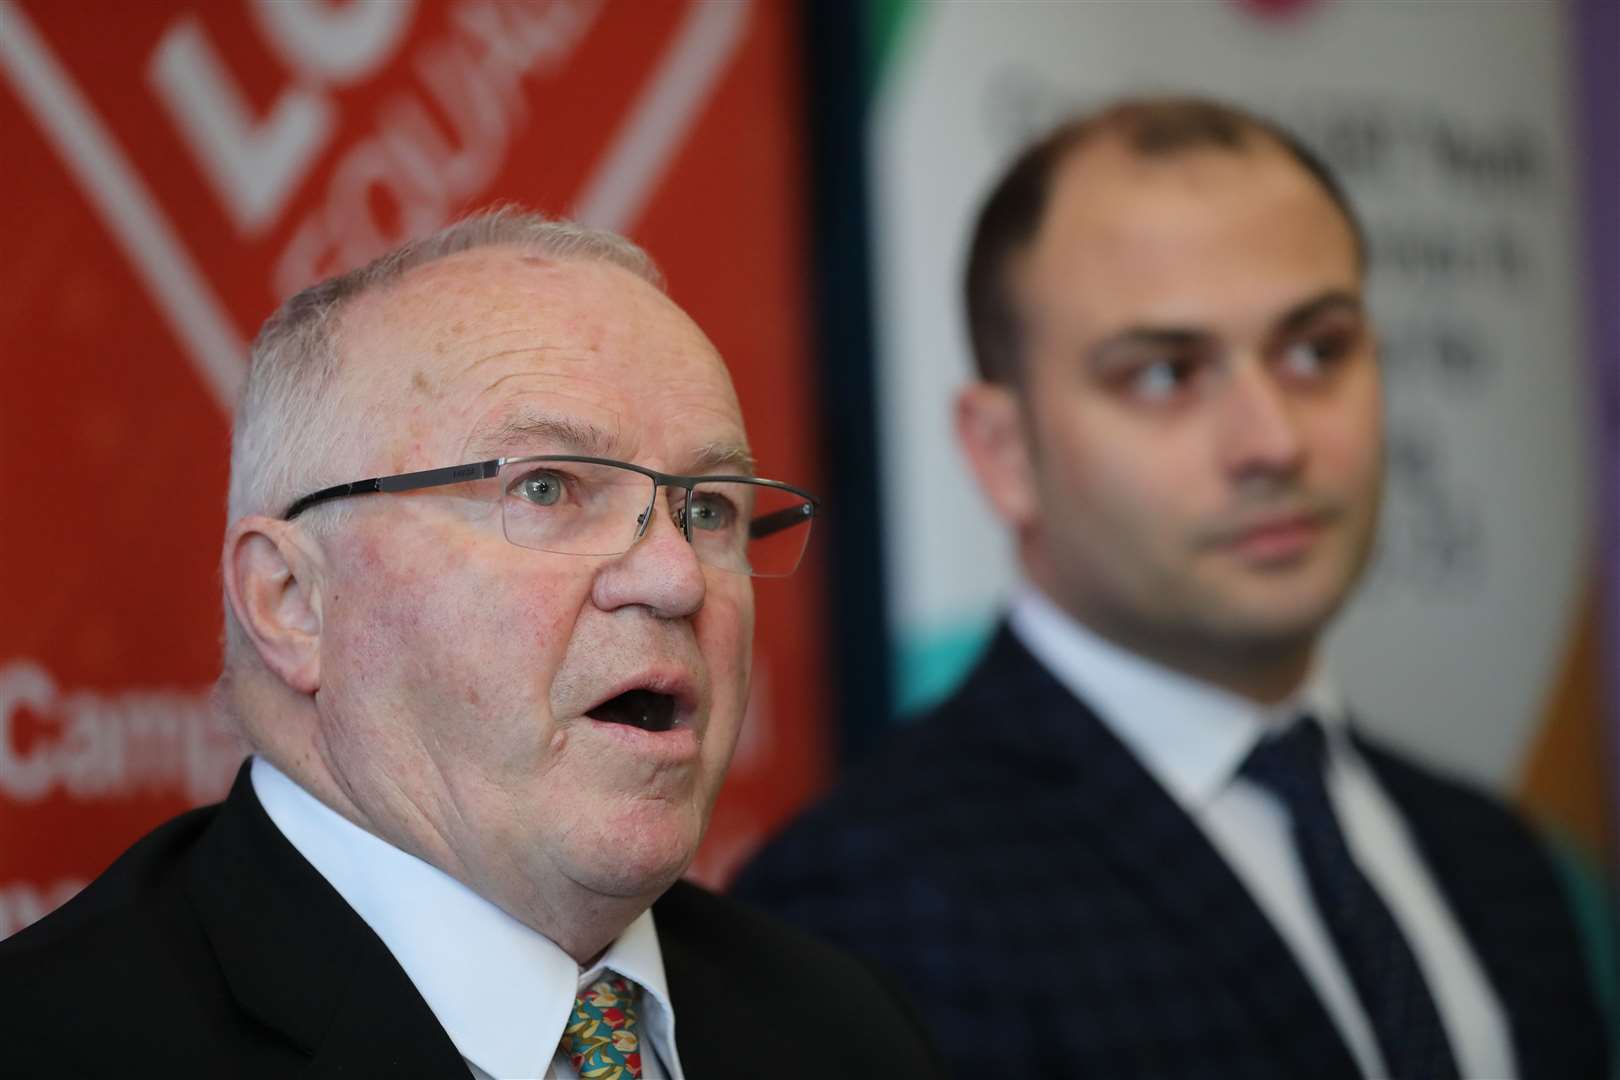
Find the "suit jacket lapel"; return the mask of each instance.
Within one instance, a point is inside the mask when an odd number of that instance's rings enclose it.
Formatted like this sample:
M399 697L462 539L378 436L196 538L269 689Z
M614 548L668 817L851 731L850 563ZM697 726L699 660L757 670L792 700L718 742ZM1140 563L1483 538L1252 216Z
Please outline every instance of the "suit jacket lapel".
M1003 626L964 694L972 695L983 682L983 715L1006 716L1000 736L1021 741L1032 762L1046 762L1031 772L1062 783L1065 814L1152 911L1186 958L1187 971L1238 999L1260 1037L1274 1042L1279 1058L1296 1063L1299 1076L1356 1076L1356 1066L1334 1025L1285 943L1203 832L1097 716L1063 686ZM1007 687L1019 687L1015 703L1007 700Z
M460 1054L381 940L279 832L258 803L244 765L227 800L199 844L189 872L189 891L199 919L234 995L245 1010L310 1055L312 1074L447 1077L468 1073Z
M1590 1062L1605 1060L1601 1024L1592 1001L1571 990L1587 986L1580 944L1557 882L1532 833L1510 813L1488 806L1480 796L1422 771L1353 731L1357 748L1371 764L1382 787L1397 804L1423 858L1486 973L1509 1024L1519 1072L1527 1078L1575 1075L1590 1071Z
M653 907L670 999L677 1013L676 1045L687 1080L744 1080L757 1074L759 1060L738 1048L748 1045L748 1033L771 1032L775 1021L768 1004L776 998L738 979L708 938L717 929L700 921L694 924L694 889L684 881L678 881ZM779 1078L802 1075L802 1067L786 1055L772 1059L771 1075Z

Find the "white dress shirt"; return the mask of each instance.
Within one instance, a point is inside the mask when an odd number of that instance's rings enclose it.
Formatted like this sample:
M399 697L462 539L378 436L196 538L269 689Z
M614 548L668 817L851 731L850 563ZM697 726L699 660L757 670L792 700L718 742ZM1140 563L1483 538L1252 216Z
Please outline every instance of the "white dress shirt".
M558 1047L578 992L610 969L640 985L643 1076L648 1080L685 1080L674 1044L674 1016L651 910L636 918L590 970L583 971L563 949L438 869L363 830L316 799L263 758L254 757L250 780L271 821L375 932L398 961L478 1080L545 1077L549 1080L577 1080L577 1073Z
M1241 775L1239 769L1261 736L1306 712L1320 719L1327 735L1326 786L1352 854L1412 946L1464 1077L1509 1078L1516 1074L1504 1011L1476 956L1420 856L1400 814L1348 737L1347 713L1333 683L1319 666L1293 700L1269 708L1159 666L1096 635L1026 584L1019 592L1010 612L1010 628L1035 657L1071 692L1083 699L1202 830L1245 885L1296 958L1366 1077L1387 1075L1372 1026L1317 909L1291 836L1287 810L1271 792Z

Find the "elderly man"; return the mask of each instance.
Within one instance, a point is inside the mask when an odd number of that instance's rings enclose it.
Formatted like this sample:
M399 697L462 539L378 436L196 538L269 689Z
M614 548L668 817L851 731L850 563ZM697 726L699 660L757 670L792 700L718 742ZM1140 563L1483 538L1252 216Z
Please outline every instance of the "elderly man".
M1065 125L1020 156L990 195L979 220L966 273L969 322L980 378L958 397L957 436L994 510L1014 533L1025 583L984 659L957 693L778 840L742 878L739 893L888 965L920 1001L948 1055L964 1075L1155 1077L1575 1077L1605 1072L1604 1039L1575 933L1548 860L1520 821L1482 795L1409 762L1358 732L1318 661L1320 636L1360 575L1374 537L1382 471L1381 394L1374 333L1363 306L1363 247L1352 212L1328 172L1289 136L1255 117L1205 101L1127 101Z
M754 477L743 420L724 364L699 329L665 296L647 256L615 236L506 211L475 217L289 300L261 330L237 421L222 568L227 614L226 659L218 697L255 749L226 803L184 815L145 838L63 910L0 946L0 1000L8 1075L656 1077L929 1076L938 1071L913 1016L857 962L678 879L694 855L733 751L747 696L753 617L751 576L791 573L803 551L816 501L798 488Z

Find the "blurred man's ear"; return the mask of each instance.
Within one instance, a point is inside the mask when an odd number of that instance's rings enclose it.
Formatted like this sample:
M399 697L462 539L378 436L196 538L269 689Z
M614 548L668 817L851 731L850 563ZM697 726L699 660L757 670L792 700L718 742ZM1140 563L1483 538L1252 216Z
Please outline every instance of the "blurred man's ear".
M226 595L236 619L266 668L297 692L313 694L320 686L321 601L318 572L320 560L298 527L267 517L251 516L237 521L227 532L222 569Z
M955 405L955 426L958 439L986 497L1003 521L1016 528L1031 524L1038 510L1038 500L1024 413L1015 390L1005 386L981 381L973 383L959 392Z

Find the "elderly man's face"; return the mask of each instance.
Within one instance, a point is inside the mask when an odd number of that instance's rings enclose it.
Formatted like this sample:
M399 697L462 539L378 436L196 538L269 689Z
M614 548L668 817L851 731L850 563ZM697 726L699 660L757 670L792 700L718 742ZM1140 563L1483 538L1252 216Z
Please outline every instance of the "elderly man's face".
M701 565L668 513L658 513L636 546L617 557L581 557L519 548L505 540L495 479L347 503L351 515L326 540L330 570L323 601L319 711L327 767L373 829L510 908L545 909L563 883L615 898L656 894L680 874L694 854L733 750L745 704L754 616L750 579ZM699 329L665 296L621 268L595 262L542 260L511 249L487 248L413 270L398 286L357 302L343 323L344 393L358 403L362 445L375 448L355 475L397 473L501 456L575 452L610 457L672 472L736 471L713 464L747 453L743 423L726 368ZM631 690L672 698L675 724L662 732L631 726L610 702Z

